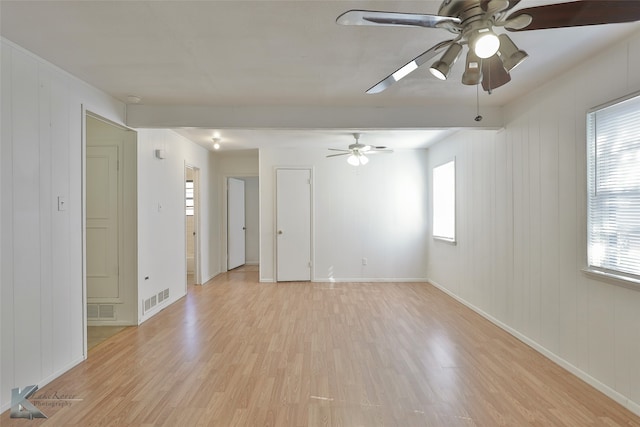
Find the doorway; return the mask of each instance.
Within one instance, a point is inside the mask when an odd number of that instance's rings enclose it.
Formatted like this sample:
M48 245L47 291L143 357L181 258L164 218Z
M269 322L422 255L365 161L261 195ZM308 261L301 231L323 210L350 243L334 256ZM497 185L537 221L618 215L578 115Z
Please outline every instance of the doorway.
M185 165L185 243L186 279L186 286L201 284L200 270L199 231L199 209L200 205L199 198L199 169L189 165Z
M87 112L85 116L85 170L84 193L85 272L87 347L92 346L96 339L102 340L126 326L137 324L137 149L137 133Z
M243 180L235 178L228 178L227 183L227 249L228 253L227 260L227 270L231 270L244 265L246 261L245 246L246 246L245 237L246 232L245 213L245 184Z
M259 176L225 176L224 180L223 215L223 228L224 232L222 253L226 256L222 262L227 271L242 266L250 266L251 270L259 269ZM235 205L230 209L229 180L242 181L244 188L244 208L240 207L240 201L231 202ZM235 261L231 251L239 251L240 245L244 245L243 253L238 253ZM241 184L236 182L231 184L235 189L231 192L236 193ZM232 230L236 231L235 237L231 237ZM239 198L238 193L230 197ZM236 239L235 245L229 240ZM241 241L242 236L244 236L244 242Z

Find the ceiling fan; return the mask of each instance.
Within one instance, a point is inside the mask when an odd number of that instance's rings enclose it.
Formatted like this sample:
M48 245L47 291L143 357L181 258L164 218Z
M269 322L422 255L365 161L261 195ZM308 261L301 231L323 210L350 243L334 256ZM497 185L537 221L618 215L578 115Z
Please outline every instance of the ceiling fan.
M524 31L568 27L640 21L640 0L585 0L551 4L525 8L509 13L521 0L443 0L437 15L361 10L349 10L338 17L336 23L344 25L398 26L440 28L454 34L453 38L436 44L367 90L369 94L381 92L442 52L440 59L431 65L430 70L433 75L442 80L447 78L451 69L461 54L464 45L469 46L462 83L468 85L481 85L487 93L511 81L510 71L527 58L527 53L517 47L507 34L496 34L494 27L501 27L509 31Z
M337 149L329 148L329 150L341 152L336 154L327 155L327 157L335 157L348 155L347 162L354 166L364 165L368 163L369 160L367 155L381 153L391 153L394 151L384 146L377 146L361 144L359 141L360 137L360 133L354 133L353 136L355 140L355 143L349 145L347 149Z

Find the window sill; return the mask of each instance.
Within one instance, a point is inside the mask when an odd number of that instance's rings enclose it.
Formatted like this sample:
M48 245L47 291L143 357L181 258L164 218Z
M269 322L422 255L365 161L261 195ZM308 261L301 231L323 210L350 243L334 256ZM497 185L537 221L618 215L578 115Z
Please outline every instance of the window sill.
M452 245L456 245L457 243L458 242L454 239L453 239L442 237L433 236L433 239L440 242L447 243Z
M593 278L615 285L638 291L640 291L640 279L636 279L629 277L612 273L605 272L588 268L581 269L584 274Z

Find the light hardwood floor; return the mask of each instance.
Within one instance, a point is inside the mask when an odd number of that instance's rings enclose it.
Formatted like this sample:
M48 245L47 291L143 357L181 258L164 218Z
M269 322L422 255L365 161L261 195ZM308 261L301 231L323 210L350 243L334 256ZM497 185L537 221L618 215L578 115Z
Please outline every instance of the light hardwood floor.
M48 420L10 420L7 413L2 414L0 425L40 426L400 426L640 426L640 419L552 362L433 287L424 283L299 283L257 284L258 272L242 269L221 275L204 287L190 287L188 295L139 327L128 328L92 350L88 360L37 392L35 396L67 396L69 405L46 405L57 401L34 401L49 416Z
M126 328L126 326L88 326L87 329L87 348L90 350L99 344L105 341L109 338L120 332Z

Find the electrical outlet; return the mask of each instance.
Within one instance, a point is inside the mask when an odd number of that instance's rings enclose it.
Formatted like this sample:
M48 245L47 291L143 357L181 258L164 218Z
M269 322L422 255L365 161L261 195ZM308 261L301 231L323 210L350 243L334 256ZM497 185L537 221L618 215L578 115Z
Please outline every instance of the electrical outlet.
M366 266L368 261L367 258L362 258L362 265L365 266Z

